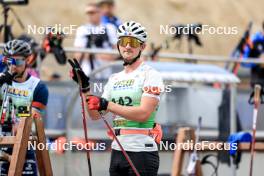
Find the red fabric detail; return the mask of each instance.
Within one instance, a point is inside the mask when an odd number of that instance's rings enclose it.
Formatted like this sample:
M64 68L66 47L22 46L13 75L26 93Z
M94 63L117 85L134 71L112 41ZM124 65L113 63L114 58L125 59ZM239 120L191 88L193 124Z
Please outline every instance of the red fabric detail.
M39 102L32 102L32 107L35 107L39 109L44 109L47 107L45 105Z
M154 128L150 130L149 129L145 130L129 129L121 129L120 131L120 135L126 135L137 134L141 134L150 136L154 138L155 142L159 144L162 138L163 134L162 130L161 125L156 123ZM107 132L107 136L111 139L113 140L114 139L113 135L109 129Z
M99 97L93 96L89 96L88 99L88 109L91 110L98 110L100 106L100 101Z

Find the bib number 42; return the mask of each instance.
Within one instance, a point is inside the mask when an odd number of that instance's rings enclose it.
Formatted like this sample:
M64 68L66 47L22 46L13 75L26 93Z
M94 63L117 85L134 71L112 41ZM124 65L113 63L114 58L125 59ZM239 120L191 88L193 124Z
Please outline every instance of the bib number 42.
M128 96L124 96L126 97L120 97L116 99L114 98L112 98L112 102L119 104L123 106L132 106L132 99Z

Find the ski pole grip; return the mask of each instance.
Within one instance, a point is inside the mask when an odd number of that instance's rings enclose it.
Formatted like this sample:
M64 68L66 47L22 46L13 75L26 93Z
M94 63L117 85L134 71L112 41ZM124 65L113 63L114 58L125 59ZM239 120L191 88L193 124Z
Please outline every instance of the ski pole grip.
M254 102L255 104L259 104L260 100L260 98L261 86L257 84L256 86L255 84L254 91Z
M77 71L76 69L75 72L76 70L76 74L79 86L82 87L81 77L80 76L78 72Z

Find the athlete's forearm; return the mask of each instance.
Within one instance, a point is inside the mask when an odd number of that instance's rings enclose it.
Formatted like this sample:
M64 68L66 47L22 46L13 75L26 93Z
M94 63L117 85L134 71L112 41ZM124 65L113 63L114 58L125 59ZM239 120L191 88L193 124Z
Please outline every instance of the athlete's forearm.
M107 111L108 110L113 113L123 117L129 120L137 121L139 122L143 122L147 121L150 116L152 112L153 111L145 107L141 106L134 107L130 106L123 106L118 104L112 103L114 102L109 102Z

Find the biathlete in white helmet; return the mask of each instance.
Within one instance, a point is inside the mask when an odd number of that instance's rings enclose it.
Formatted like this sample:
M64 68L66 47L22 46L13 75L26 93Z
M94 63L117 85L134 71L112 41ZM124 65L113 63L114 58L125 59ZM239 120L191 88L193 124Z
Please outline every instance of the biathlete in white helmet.
M115 134L132 161L141 176L153 176L157 175L159 166L158 143L160 142L162 133L160 126L155 123L155 117L158 109L161 93L163 89L163 82L160 74L141 59L141 52L146 48L147 33L144 27L140 24L133 21L129 21L120 25L117 31L118 37L117 47L120 54L124 61L124 70L120 72L111 75L104 89L102 97L95 96L91 95L90 90L89 78L83 72L75 59L69 61L73 68L72 77L77 83L77 74L79 74L81 79L82 91L86 97L87 109L90 117L94 120L100 119L102 112L106 113L110 112L114 114L113 126ZM112 143L111 163L109 171L111 176L130 176L135 175L115 139Z

